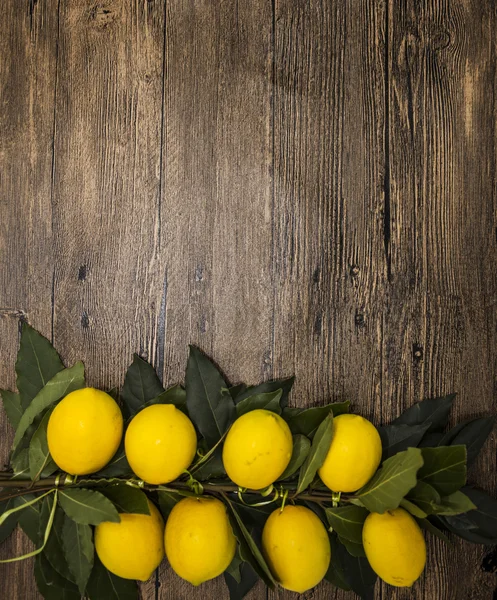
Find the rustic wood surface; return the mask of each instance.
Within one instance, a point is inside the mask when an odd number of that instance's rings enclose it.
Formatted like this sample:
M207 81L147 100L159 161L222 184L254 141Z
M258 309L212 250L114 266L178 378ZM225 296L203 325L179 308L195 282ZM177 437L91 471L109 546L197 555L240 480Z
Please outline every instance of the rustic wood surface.
M189 0L3 0L0 34L0 384L13 389L19 321L24 318L50 338L67 361L83 358L91 385L119 385L134 350L154 363L168 385L182 378L188 343L197 344L218 360L231 380L253 381L296 373L293 403L300 406L350 398L356 410L379 422L389 420L417 399L457 390L456 418L467 418L497 410L497 294L496 95L497 13L494 0L277 0L229 1ZM428 569L411 591L377 586L377 599L488 600L496 597L495 550L458 542L450 549L430 540ZM193 589L164 565L155 578L141 587L143 600L228 599L222 579ZM30 561L0 566L0 599L23 600L38 598ZM470 477L491 493L497 493L496 438L494 431ZM31 546L20 532L0 548L0 558L24 552ZM324 584L300 597L315 600L353 598ZM3 415L0 419L0 459L6 462L12 434ZM269 593L259 584L248 599L286 600L297 596L285 592Z

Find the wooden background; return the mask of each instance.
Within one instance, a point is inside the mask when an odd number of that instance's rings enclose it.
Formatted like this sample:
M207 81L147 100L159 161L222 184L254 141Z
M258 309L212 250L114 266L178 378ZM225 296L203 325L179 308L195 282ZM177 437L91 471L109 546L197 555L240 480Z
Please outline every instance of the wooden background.
M458 391L455 419L485 414L497 408L496 4L488 0L3 0L0 31L0 382L13 388L19 318L24 318L52 339L67 363L83 358L91 384L108 387L119 384L135 350L154 363L168 385L182 378L189 341L214 356L232 380L253 381L296 373L293 403L300 406L350 398L356 410L380 423L425 396ZM427 572L411 591L377 586L377 599L478 600L496 598L495 554L491 550L457 541L451 549L431 540ZM141 587L144 600L227 599L220 579L193 590L163 564L157 578ZM29 562L0 566L0 598L28 600L38 598ZM492 494L497 492L495 431L471 476ZM324 584L300 598L318 600L352 598ZM30 544L20 534L0 550L2 557L26 551ZM290 599L297 596L256 587L250 600ZM12 433L2 415L0 457L6 461Z

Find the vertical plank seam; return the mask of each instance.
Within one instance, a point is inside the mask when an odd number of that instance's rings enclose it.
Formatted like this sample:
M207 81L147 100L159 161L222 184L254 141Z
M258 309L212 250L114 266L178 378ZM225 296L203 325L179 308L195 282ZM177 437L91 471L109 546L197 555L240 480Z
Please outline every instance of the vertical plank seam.
M271 78L270 111L271 143L271 244L272 254L271 261L272 301L271 328L271 376L274 377L275 352L275 323L276 301L276 272L277 264L275 242L276 244L275 225L275 101L276 77L276 0L271 0L272 17L271 40ZM266 600L268 597L268 591L266 591Z
M51 174L50 193L51 221L52 247L52 259L53 263L52 274L51 305L51 341L54 345L55 300L55 235L54 198L55 176L55 165L56 167L55 154L56 124L58 81L59 44L60 38L60 14L61 0L58 0L57 11L57 31L55 47L55 80L54 85L53 108L52 148Z
M391 250L390 246L391 238L391 225L390 221L391 215L390 180L390 142L389 138L390 132L389 109L389 82L390 78L389 69L389 3L386 3L384 21L385 19L384 66L384 84L385 88L384 95L384 189L384 206L383 223L384 247L387 271L387 281L390 283L392 279L391 264Z

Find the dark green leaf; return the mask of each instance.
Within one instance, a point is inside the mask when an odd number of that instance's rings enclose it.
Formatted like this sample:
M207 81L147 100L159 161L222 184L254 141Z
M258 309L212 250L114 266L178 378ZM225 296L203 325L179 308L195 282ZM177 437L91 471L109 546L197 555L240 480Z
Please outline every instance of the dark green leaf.
M159 505L161 510L161 512L166 520L171 511L174 507L180 500L184 499L185 496L175 492L159 491L158 494Z
M422 519L416 518L417 521L421 528L422 528L429 532L433 535L437 537L446 543L450 545L451 543L450 539L439 529L432 523L427 519Z
M227 568L225 572L228 574L239 584L241 583L241 576L240 567L244 561L240 557L238 549L230 564Z
M354 557L364 557L366 556L362 541L360 543L356 543L349 540L338 535L338 539L341 544L345 547L350 555Z
M369 511L381 513L398 507L401 501L416 484L416 475L423 463L421 450L417 448L409 448L408 450L401 452L386 460L381 468L373 477L357 494L358 498Z
M400 506L406 510L412 515L417 518L421 519L425 519L427 517L427 513L420 508L415 504L406 498L405 498L400 502Z
M312 482L318 470L322 465L328 453L331 443L333 435L333 413L329 412L318 428L314 437L309 453L302 466L300 471L297 489L297 494L306 489Z
M214 451L212 455L196 469L191 471L197 481L205 481L215 478L227 477L222 458L222 446L218 446Z
M469 497L472 502L476 505L477 509L462 515L454 516L441 517L441 521L446 525L448 529L460 537L474 543L479 543L489 545L497 544L497 499L493 498L484 492L479 490L468 487L464 487L461 491Z
M77 362L74 366L58 372L38 393L30 402L19 422L14 439L13 448L15 449L18 445L27 431L29 427L38 416L66 395L75 390L84 387L85 383L84 374L84 366L82 362Z
M16 429L22 416L23 410L21 405L20 394L6 390L0 390L0 394L2 398L4 408L8 418L13 428Z
M421 441L418 445L419 448L426 447L434 447L438 445L443 438L444 434L439 431L437 432L433 432L425 434Z
M374 587L377 577L369 564L368 560L364 557L353 557L338 540L333 549L334 551L335 560L341 565L346 583L350 588L364 600L373 600L374 596Z
M36 556L34 569L34 573L38 589L42 595L47 600L80 600L81 596L76 585L61 576L52 566L44 554L42 553Z
M53 568L65 579L72 581L73 577L69 569L63 546L63 529L66 517L61 508L57 507L53 525L51 532L44 550L44 554ZM38 535L40 540L42 538L48 516L49 506L45 498L41 506L40 521L40 529Z
M336 507L326 509L326 516L329 524L332 528L341 538L357 544L362 544L362 533L364 522L369 513L365 508L360 507L348 504L348 505Z
M467 449L467 465L472 464L478 455L486 440L493 428L495 421L495 417L489 417L487 418L480 418L467 421L458 425L445 434L437 445L442 446L446 446L465 445Z
M197 348L190 346L190 351L186 373L186 383L187 405L190 416L211 449L222 437L236 417L236 411L233 399L227 389L226 383L220 373L211 361Z
M240 572L240 580L239 582L227 571L223 574L230 594L230 600L242 600L255 585L259 579L259 578L249 563L245 561L241 563L239 568Z
M296 409L300 411L296 414L292 413L292 409L285 409L283 416L286 419L292 434L301 434L308 437L312 437L321 423L331 411L334 417L348 412L350 403L349 400L341 403L334 403L319 407L314 407L302 410Z
M101 477L124 477L133 475L132 470L127 460L124 445L124 437L116 453L109 463L101 470L96 474Z
M339 558L339 551L337 552L336 548L339 543L336 535L330 535L331 555L331 559L329 567L325 577L327 581L336 587L345 591L349 591L352 589L346 581L344 570L341 562Z
M270 514L274 511L274 507L272 504L257 506L253 506L246 504L242 504L237 502L233 502L233 506L249 528L257 528L262 529ZM258 495L254 497L253 503L255 504L266 499Z
M237 418L253 410L259 409L263 409L274 412L278 414L281 414L280 400L282 395L282 389L276 391L263 394L257 394L247 397L236 405L236 410Z
M415 404L404 412L396 419L391 424L421 425L429 422L428 432L443 430L447 424L448 418L453 402L455 398L455 394L451 394L446 396L424 400Z
M30 476L33 481L37 480L41 477L47 477L56 471L58 468L50 455L47 439L47 429L52 410L48 410L45 414L38 427L32 437L29 447L29 464Z
M11 458L11 466L13 470L14 474L13 479L18 479L23 480L30 479L29 470L29 452L28 448L24 448Z
M440 504L437 506L433 512L438 515L456 515L477 509L476 507L469 497L459 490L450 495L441 498Z
M9 537L12 532L15 528L17 524L20 512L15 512L8 517L0 526L0 544ZM7 511L15 507L15 499L8 499L0 503L0 516Z
M169 388L165 391L160 394L149 403L154 404L172 404L176 406L180 411L187 413L186 398L186 390L179 385L174 386Z
M16 363L17 385L20 394L21 404L24 410L27 409L32 400L49 381L52 380L57 373L65 368L59 356L49 341L24 321L22 328L19 350Z
M117 509L119 513L129 513L150 515L150 511L146 494L138 488L122 483L98 489L99 491L111 501Z
M94 548L92 538L92 531L90 526L77 523L67 517L64 522L62 533L62 545L69 569L78 588L83 596L92 570L94 558Z
M226 497L225 499L231 511L231 522L234 532L239 544L241 556L245 561L249 562L256 573L263 579L267 586L272 589L276 586L276 582L261 552L234 506Z
M282 391L282 395L280 402L281 407L284 408L288 405L288 397L294 382L295 377L290 377L290 378L265 382L256 386L251 386L246 388L236 396L235 403L237 404L252 395L266 393L271 393L281 389Z
M117 402L119 402L120 396L120 392L118 387L115 387L110 390L106 393L109 395Z
M154 369L151 365L136 354L135 354L132 363L127 370L123 387L121 391L121 397L123 401L125 409L128 415L133 415L139 411L142 407L165 391Z
M434 448L423 448L422 453L424 464L419 473L419 478L433 486L442 496L449 495L462 487L466 482L466 447L461 445L459 446L442 446Z
M229 391L234 401L237 397L237 396L243 393L247 387L244 383L240 383L240 384L233 386L229 387Z
M422 510L425 514L432 514L441 501L441 497L437 490L432 485L420 480L412 490L408 493L407 499L412 502Z
M94 564L87 587L87 594L90 600L138 600L139 596L136 581L118 577L107 570L102 564L96 554Z
M417 447L430 426L430 422L417 425L393 424L382 427L378 430L382 439L383 453L383 460L393 455L410 447Z
M37 547L41 545L42 541L39 536L40 526L40 508L41 502L27 506L22 510L17 513L20 527ZM15 505L16 507L24 505L35 498L35 494L25 494L27 495L20 496L15 499Z
M293 436L293 447L291 459L287 467L279 479L280 481L288 478L295 474L300 468L308 456L311 446L310 440L304 435L297 434Z
M79 488L67 488L59 491L59 502L66 515L78 523L83 524L97 525L103 521L120 522L120 518L116 509L111 501L99 492L87 489Z

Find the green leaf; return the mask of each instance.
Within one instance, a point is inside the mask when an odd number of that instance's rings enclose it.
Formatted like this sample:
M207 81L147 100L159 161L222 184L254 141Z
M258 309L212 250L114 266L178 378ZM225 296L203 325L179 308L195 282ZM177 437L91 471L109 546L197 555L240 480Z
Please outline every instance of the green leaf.
M288 405L288 397L294 382L294 376L286 379L269 381L255 386L246 387L243 391L236 396L235 400L235 404L237 404L249 397L257 394L270 393L274 392L280 389L282 390L282 395L280 402L281 407L284 408Z
M412 515L417 518L422 519L427 518L427 513L420 509L416 504L405 498L400 502L400 506L406 510Z
M94 548L92 538L92 531L90 526L77 523L67 517L64 522L62 533L62 541L64 552L70 572L71 572L81 594L84 595L87 583L93 567L94 555Z
M166 520L174 506L181 500L184 499L185 496L179 493L167 491L159 491L158 494L159 505L161 510L161 512Z
M283 480L288 478L295 474L300 468L308 456L311 446L310 440L304 435L297 434L293 436L293 446L292 455L289 463L279 480Z
M236 411L234 402L220 373L211 361L197 348L190 346L190 351L186 373L186 383L187 405L190 416L210 448L215 445L227 430L236 417Z
M397 424L393 424L382 427L378 430L382 439L383 453L383 460L393 455L410 447L417 447L430 426L431 422L424 422L426 423L415 425Z
M124 443L124 436L116 453L109 463L101 470L97 474L98 476L107 478L112 477L122 477L131 476L133 473L126 457Z
M341 544L345 547L350 555L354 557L364 557L366 556L362 541L360 543L356 543L349 540L338 535L338 539Z
M326 516L329 524L341 539L347 540L356 544L362 544L362 533L364 522L369 513L365 508L352 505L345 505L326 509Z
M225 496L225 500L231 511L233 531L238 541L240 548L241 557L245 560L250 563L255 572L260 576L269 588L274 589L277 584L261 552L234 506L232 502Z
M237 397L237 396L243 393L247 387L244 383L240 383L240 384L229 387L229 391L234 401Z
M13 428L16 429L18 425L22 415L23 411L19 394L17 393L6 390L0 390L0 394L2 398L4 408L8 418Z
M31 401L20 419L13 443L13 449L15 450L26 432L37 416L50 407L66 395L75 390L84 387L85 383L84 376L84 366L82 362L77 362L73 367L65 369L57 373L39 392Z
M42 595L47 600L80 600L81 596L76 585L61 576L52 566L44 554L42 553L37 555L34 567L34 574L38 589Z
M107 390L107 394L111 396L116 402L119 402L120 398L120 392L118 387L115 387L108 391Z
M7 539L15 528L17 524L20 512L17 512L10 515L0 526L0 544ZM16 506L15 499L8 499L0 503L0 515L13 508Z
M467 421L458 425L445 434L437 445L444 446L465 445L467 449L467 465L471 465L477 457L485 442L492 431L495 421L495 417L490 417L486 418L480 418Z
M164 389L155 370L151 365L136 354L135 353L133 360L126 373L124 384L121 391L121 397L128 416L136 414L146 404L164 392Z
M346 581L344 570L341 562L339 559L339 552L336 551L336 548L339 543L336 535L330 535L331 555L330 565L326 574L325 579L334 586L345 591L349 591L352 589Z
M62 578L73 581L73 576L69 568L63 547L63 529L65 521L67 517L61 508L57 507L51 534L44 550L44 554L52 567ZM47 513L45 502L41 506L39 538L41 538L46 525Z
M17 384L23 409L27 409L31 402L48 382L53 379L56 374L64 369L62 361L50 342L32 327L25 322L23 322L19 350L16 363Z
M174 386L169 388L165 391L160 394L149 403L152 404L171 404L175 405L178 409L187 414L186 397L186 390L178 384Z
M384 513L385 511L397 508L404 497L416 484L416 474L423 464L421 450L417 448L409 448L408 450L401 452L386 460L370 481L357 493L357 497L370 512Z
M456 515L473 510L477 508L470 498L459 490L450 495L442 498L440 503L433 512L438 515Z
M30 476L33 481L37 480L41 477L47 477L56 471L58 468L50 455L47 438L47 429L52 410L48 410L45 414L38 427L32 437L29 447L29 466Z
M424 464L419 473L419 478L433 486L442 496L449 495L462 487L466 481L466 447L461 445L459 446L442 446L434 448L423 448L422 452Z
M489 545L497 544L497 500L481 490L465 487L461 491L466 494L477 508L463 515L441 517L442 522L446 525L449 530L466 540L475 543Z
M42 542L39 535L40 529L40 503L27 505L24 509L17 513L19 525L24 532L36 546L40 546ZM36 497L34 494L26 494L16 498L14 504L16 506L20 506L25 505Z
M261 530L265 524L269 516L274 510L274 506L270 504L258 506L254 506L237 502L232 502L235 509L242 518L248 527ZM268 499L256 494L253 503L255 504L266 499Z
M420 480L412 490L408 493L407 499L415 504L422 511L427 514L432 514L441 501L441 497L437 490L432 485Z
M29 471L29 452L28 448L23 448L25 449L19 451L16 455L11 458L11 466L13 470L14 474L13 479L25 480L30 478Z
M429 422L428 432L443 430L447 424L449 414L456 395L451 394L446 396L430 399L426 399L417 403L408 409L392 422L392 424L421 425Z
M298 409L296 414L292 412L292 409L285 409L283 416L286 419L292 434L301 434L308 437L312 437L321 423L331 411L334 417L349 412L350 401L346 401L339 403L333 403L318 407L314 407L302 410Z
M113 574L104 567L95 554L94 565L87 586L87 594L90 600L138 600L139 596L136 581L127 579L123 579Z
M197 481L205 481L216 478L227 477L222 458L222 446L218 446L214 451L212 455L198 467L191 471Z
M341 565L346 583L350 588L364 600L373 600L374 596L374 587L377 577L369 564L368 560L364 557L353 557L338 540L333 547L333 555L337 563Z
M225 581L229 591L230 596L230 600L242 600L255 585L259 579L258 576L248 562L243 561L240 565L239 570L240 581L237 581L227 569L224 574Z
M307 488L313 480L318 470L322 465L328 453L331 443L333 435L333 414L331 411L325 418L319 426L314 437L309 453L300 470L298 484L296 493L299 494Z
M123 483L102 488L100 488L100 492L106 496L114 505L117 509L119 513L129 513L149 515L150 511L146 494L139 489Z
M259 409L263 409L274 412L280 415L281 411L280 401L282 394L282 389L276 391L263 394L256 394L243 400L236 405L236 410L237 418L253 410Z
M230 564L227 568L225 572L228 573L239 585L241 582L241 575L240 568L243 562L244 562L241 558L238 549Z
M76 522L82 524L97 525L105 521L120 522L120 518L116 509L110 500L99 492L87 489L79 488L69 488L60 490L60 504L67 516Z
M436 537L437 537L446 543L451 545L450 539L439 529L432 523L428 519L424 519L416 518L417 521L421 528L429 532Z

